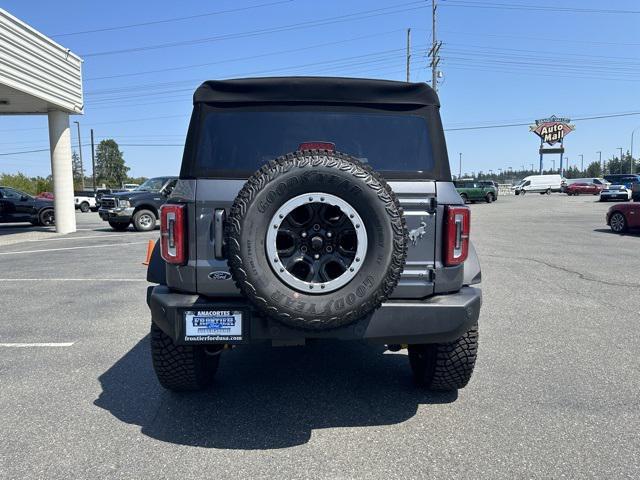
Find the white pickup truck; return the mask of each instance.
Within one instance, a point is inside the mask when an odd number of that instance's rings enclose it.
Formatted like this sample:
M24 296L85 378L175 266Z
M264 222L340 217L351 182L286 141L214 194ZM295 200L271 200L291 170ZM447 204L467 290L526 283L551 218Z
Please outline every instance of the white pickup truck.
M79 209L81 212L85 213L91 211L95 212L99 209L96 203L95 192L91 191L78 191L74 193L74 199L75 209Z

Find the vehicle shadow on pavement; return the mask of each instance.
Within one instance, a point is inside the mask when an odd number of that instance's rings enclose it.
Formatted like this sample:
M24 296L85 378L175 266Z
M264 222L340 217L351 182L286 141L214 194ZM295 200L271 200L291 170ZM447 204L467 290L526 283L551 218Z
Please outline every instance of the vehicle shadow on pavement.
M55 232L55 227L37 226L27 223L22 224L10 224L0 225L0 235L6 235L18 233L35 232Z
M592 231L599 233L604 233L619 236L619 235L640 237L640 230L630 230L623 233L622 234L614 232L609 228L597 228L599 229L595 229Z
M143 434L162 441L184 445L224 449L274 449L302 445L309 441L313 430L325 428L396 425L416 415L418 405L449 403L457 400L457 392L431 393L413 386L406 354L383 354L383 348L350 342L319 343L301 347L272 348L268 346L241 347L223 355L213 388L203 393L177 394L166 391L159 386L151 368L148 335L98 378L103 391L93 404L106 410L123 422L139 425Z

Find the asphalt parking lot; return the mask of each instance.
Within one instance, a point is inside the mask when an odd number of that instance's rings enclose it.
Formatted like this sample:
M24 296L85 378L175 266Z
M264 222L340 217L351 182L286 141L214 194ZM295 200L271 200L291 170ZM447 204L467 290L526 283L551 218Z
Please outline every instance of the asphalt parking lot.
M196 478L200 477L247 478L633 478L640 478L640 376L638 324L640 308L640 234L614 235L603 222L608 204L596 203L597 197L552 196L500 197L496 203L472 205L472 236L482 263L484 302L480 323L480 355L471 385L457 394L429 394L413 387L405 351L384 354L381 348L343 342L291 348L243 347L224 354L214 390L202 394L178 395L163 391L153 376L148 349L149 314L145 302L145 254L148 240L157 238L159 233L113 232L94 213L77 214L79 232L66 236L31 231L26 227L0 226L0 478Z

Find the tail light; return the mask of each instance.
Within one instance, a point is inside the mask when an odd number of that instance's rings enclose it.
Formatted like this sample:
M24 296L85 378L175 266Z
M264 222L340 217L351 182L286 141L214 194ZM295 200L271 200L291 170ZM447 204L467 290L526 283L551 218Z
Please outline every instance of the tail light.
M469 246L470 224L470 208L461 206L445 206L444 247L444 264L447 266L453 266L461 264L467 259Z
M311 142L304 142L299 145L298 150L324 150L335 151L335 144L331 142L315 141Z
M186 242L186 212L185 205L171 204L166 204L161 207L161 253L162 257L167 263L174 264L184 264L186 260L187 247Z

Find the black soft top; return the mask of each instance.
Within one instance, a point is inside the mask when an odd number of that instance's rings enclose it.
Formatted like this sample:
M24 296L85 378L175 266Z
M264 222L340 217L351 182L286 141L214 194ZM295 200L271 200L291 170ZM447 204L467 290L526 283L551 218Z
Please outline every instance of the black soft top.
M252 78L205 81L194 93L194 103L229 104L277 103L281 104L310 103L375 105L377 104L415 106L439 106L438 97L431 87L424 83L413 83L385 80L331 77L267 77L265 78Z

